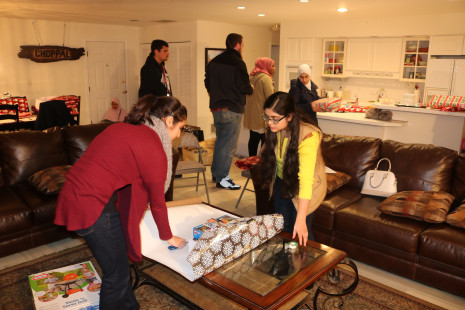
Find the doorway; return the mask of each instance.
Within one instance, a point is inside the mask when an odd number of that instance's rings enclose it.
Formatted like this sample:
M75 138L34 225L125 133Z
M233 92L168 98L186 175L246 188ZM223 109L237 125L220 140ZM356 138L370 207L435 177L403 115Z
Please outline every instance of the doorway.
M105 114L108 109L113 98L117 97L120 101L121 107L128 111L127 101L126 65L125 54L126 48L124 42L114 42L88 41L86 45L87 53L89 104L89 117L90 123L97 123L102 121Z

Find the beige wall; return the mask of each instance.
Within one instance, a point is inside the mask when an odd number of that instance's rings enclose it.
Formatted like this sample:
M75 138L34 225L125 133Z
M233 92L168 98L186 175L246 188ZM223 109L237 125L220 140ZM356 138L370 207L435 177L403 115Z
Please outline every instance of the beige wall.
M71 61L63 61L51 63L35 63L28 59L18 58L18 53L21 45L39 45L32 20L0 18L0 36L1 40L0 57L0 91L7 91L14 95L22 95L27 96L30 105L34 103L36 98L45 96L64 95L72 94L81 96L81 124L89 123L89 109L87 83L87 66L86 57L82 56L79 60ZM137 99L138 81L139 77L138 58L139 29L135 27L74 23L66 23L66 33L64 45L75 48L86 47L86 41L120 41L125 42L127 50L126 54L129 103L133 103ZM63 34L64 22L41 21L37 22L41 45L63 45Z

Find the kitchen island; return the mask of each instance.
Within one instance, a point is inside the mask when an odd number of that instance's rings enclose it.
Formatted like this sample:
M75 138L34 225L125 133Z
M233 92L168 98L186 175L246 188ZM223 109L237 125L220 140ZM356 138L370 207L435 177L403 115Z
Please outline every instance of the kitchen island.
M395 128L388 131L386 138L406 143L423 143L446 147L460 152L462 140L465 136L465 113L461 112L445 112L426 108L404 107L400 107L392 105L378 104L374 104L374 107L385 110L390 110L393 114L393 119L400 119L408 121L408 125L401 129Z
M377 104L370 105L380 109L393 111L393 120L388 122L369 119L365 119L365 113L359 113L319 112L317 116L319 121L319 125L324 133L360 136L366 136L380 138L384 140L389 139L405 143L419 143L432 144L449 148L460 152L461 142L465 135L464 127L465 113L457 112L445 112L421 108L399 107L393 105Z
M407 122L402 120L382 121L365 118L365 113L349 112L318 112L317 116L320 127L324 133L345 135L374 137L384 139L386 139L388 132L391 128L407 127Z

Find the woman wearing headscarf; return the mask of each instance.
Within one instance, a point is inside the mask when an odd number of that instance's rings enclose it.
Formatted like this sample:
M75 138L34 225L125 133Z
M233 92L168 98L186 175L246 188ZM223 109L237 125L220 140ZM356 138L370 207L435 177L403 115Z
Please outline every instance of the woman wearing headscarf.
M127 115L127 113L122 107L121 109L120 100L116 97L112 99L111 106L110 106L105 115L103 119L104 121L119 122L125 121L124 120Z
M272 77L275 71L274 62L272 59L265 57L261 57L256 60L254 68L250 74L250 81L254 88L253 94L246 97L246 102L244 114L244 127L250 130L250 135L248 145L249 156L256 156L259 143L264 143L265 133L265 125L266 125L261 116L263 112L263 105L265 101L270 95L274 93L274 87Z
M150 201L149 208L157 226L159 238L170 245L183 248L187 241L172 234L164 195L170 184L172 168L172 140L179 137L181 128L186 124L187 109L174 97L156 97L148 95L139 100L131 110L124 123L116 123L109 126L92 141L84 154L73 166L66 177L66 181L59 195L54 224L63 225L70 231L74 231L86 241L102 270L102 284L100 292L100 309L140 309L131 286L128 258L134 261L142 261L140 232L139 225Z
M297 107L305 114L309 117L317 124L318 124L317 116L316 112L321 110L317 106L318 100L326 100L320 98L317 92L318 87L311 79L312 74L311 69L308 64L301 64L298 69L298 79L291 80L291 87L289 93L293 98Z

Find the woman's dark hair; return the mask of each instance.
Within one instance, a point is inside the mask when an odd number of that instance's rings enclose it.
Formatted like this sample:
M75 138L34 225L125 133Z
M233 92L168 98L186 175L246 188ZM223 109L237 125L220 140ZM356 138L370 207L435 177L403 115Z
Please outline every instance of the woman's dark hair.
M287 93L283 92L276 92L267 98L262 109L270 109L280 115L288 117L292 114L292 119L288 124L287 129L290 133L290 137L288 144L282 169L283 177L281 191L282 198L293 198L298 194L299 186L298 171L299 173L299 160L298 153L300 126L301 122L309 123L316 126L312 120L296 108L293 97ZM266 130L266 138L264 148L261 155L262 159L260 165L262 171L262 175L265 181L270 181L276 172L276 157L275 150L277 143L277 133L272 133L269 127ZM264 183L269 184L269 182Z
M185 106L181 104L177 98L170 96L166 96L156 97L152 95L146 95L139 100L132 108L126 117L124 122L135 125L139 125L147 122L153 125L153 123L150 116L154 116L160 119L169 116L173 116L173 123L175 124L187 119L187 110Z

